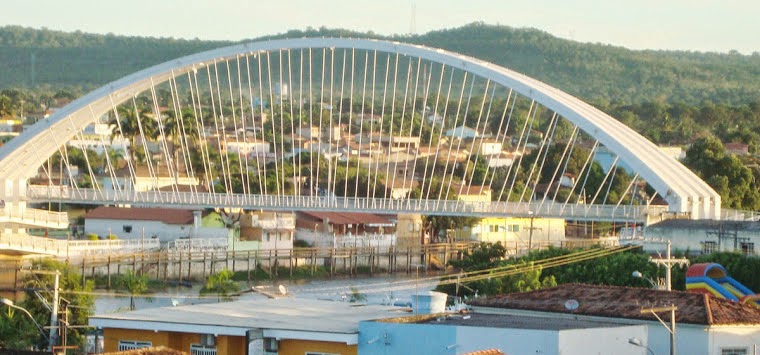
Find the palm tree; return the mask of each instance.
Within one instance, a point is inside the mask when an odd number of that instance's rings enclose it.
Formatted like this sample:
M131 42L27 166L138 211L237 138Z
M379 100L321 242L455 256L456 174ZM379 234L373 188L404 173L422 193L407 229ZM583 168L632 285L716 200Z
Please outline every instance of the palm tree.
M129 141L129 155L130 161L135 162L135 154L137 150L135 146L136 137L155 138L157 131L157 122L151 117L152 113L146 108L138 110L134 108L130 108L123 106L119 106L117 110L117 115L108 123L112 128L112 139L118 136L122 136Z
M210 275L207 279L205 285L200 291L200 295L212 294L216 294L219 301L224 300L228 300L232 297L231 294L240 290L236 282L232 280L233 272L227 269L224 269L218 273Z
M193 110L185 109L181 111L180 119L178 119L176 113L173 111L168 111L165 113L166 117L164 121L164 134L171 142L171 154L177 169L179 168L179 162L177 154L177 150L183 145L180 143L188 137L194 145L198 140L198 128L195 123L195 117L192 111Z
M132 271L133 270L128 270L125 275L124 274L119 282L119 287L125 289L129 293L130 301L130 310L135 310L135 304L134 297L137 295L144 294L148 292L148 286L147 284L148 280L147 276L143 275L139 275Z

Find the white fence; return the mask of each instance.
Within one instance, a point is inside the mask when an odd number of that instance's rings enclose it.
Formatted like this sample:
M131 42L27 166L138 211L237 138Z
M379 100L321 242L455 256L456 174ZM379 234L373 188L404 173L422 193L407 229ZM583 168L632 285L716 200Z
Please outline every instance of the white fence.
M228 246L228 238L193 238L191 239L178 239L167 243L167 250L170 252L227 252Z

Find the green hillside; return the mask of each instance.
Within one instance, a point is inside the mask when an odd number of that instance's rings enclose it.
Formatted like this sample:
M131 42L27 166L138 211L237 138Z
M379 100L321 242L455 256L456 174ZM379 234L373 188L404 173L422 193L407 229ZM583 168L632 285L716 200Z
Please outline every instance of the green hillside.
M587 100L599 103L629 104L656 101L695 104L706 100L736 105L757 101L760 96L760 55L751 55L663 51L635 51L608 45L582 43L556 38L542 31L474 23L463 27L426 33L418 36L388 37L342 30L310 29L266 37L271 38L318 36L340 36L386 38L448 49L484 59L532 76ZM152 65L188 54L232 44L228 42L116 36L29 29L15 26L0 27L0 83L0 87L72 86L90 89Z

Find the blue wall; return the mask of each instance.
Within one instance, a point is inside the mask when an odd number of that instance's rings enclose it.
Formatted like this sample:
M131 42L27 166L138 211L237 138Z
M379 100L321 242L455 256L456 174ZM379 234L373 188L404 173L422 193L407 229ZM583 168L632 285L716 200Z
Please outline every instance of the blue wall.
M456 327L452 326L429 324L411 324L389 323L370 321L359 322L359 335L358 354L362 355L373 354L383 355L400 354L457 354L457 348L446 349L447 345L456 345Z

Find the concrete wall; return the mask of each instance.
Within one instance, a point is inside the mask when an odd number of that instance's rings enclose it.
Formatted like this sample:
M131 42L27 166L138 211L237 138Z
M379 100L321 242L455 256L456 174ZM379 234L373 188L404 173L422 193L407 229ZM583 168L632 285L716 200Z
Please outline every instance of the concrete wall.
M639 339L643 345L648 345L647 330L647 326L642 325L638 326L625 326L610 328L578 329L564 330L559 332L559 350L558 354L569 355L604 354L629 355L647 355L648 352L645 347L641 347L630 344L629 340L633 338ZM685 354L692 354L688 352L678 352Z
M710 343L704 347L708 349L710 354L721 354L723 349L729 349L742 348L747 350L747 354L760 354L760 326L734 326L729 329L725 329L720 327L715 327L708 330ZM678 348L679 353L684 353Z
M499 349L506 354L616 354L631 355L646 354L646 349L629 344L628 339L636 337L647 343L647 326L626 326L611 328L594 328L559 331L555 330L506 328L471 326L459 326L405 323L389 323L368 321L359 323L359 354L460 354L489 349Z
M495 328L477 327L458 327L456 334L457 354L487 349L495 348L499 349L506 354L560 354L558 336L558 332L550 330L520 329ZM562 355L564 352L569 349L563 349ZM618 354L615 352L607 352L612 353Z
M455 327L424 324L406 324L365 321L359 323L359 339L358 350L361 355L416 354L438 354L442 355L463 353L458 349L446 347L456 343L456 331Z
M278 355L303 355L308 352L331 354L352 355L357 355L357 345L348 345L344 343L340 343L319 341L291 340L286 339L279 341L279 348Z
M191 344L200 344L201 335L197 334L173 332L158 332L142 330L137 330L113 328L104 328L104 348L105 352L117 352L119 340L130 341L147 341L151 342L153 347L163 346L189 353ZM217 355L234 355L245 354L246 342L244 337L236 336L227 336L221 335L216 337L216 341Z

